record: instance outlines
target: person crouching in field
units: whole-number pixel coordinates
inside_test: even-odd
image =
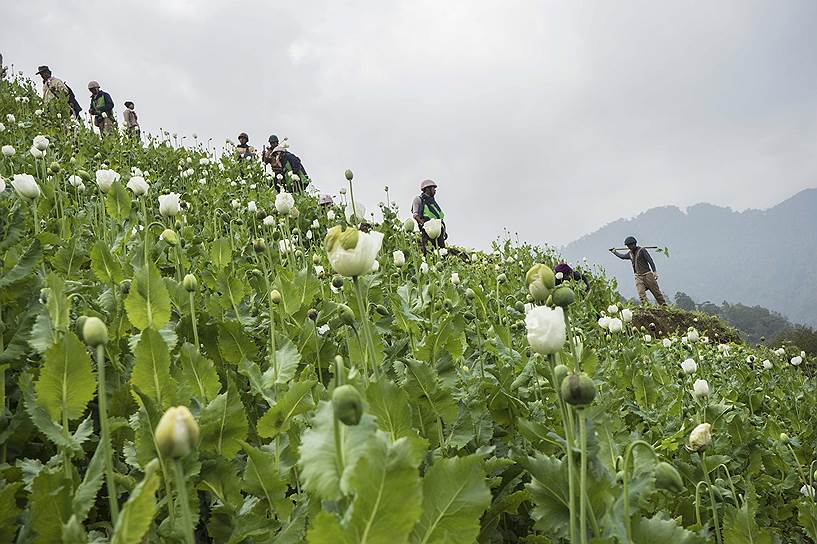
[[[649,290],[655,298],[657,303],[661,305],[667,305],[666,301],[658,285],[658,276],[655,265],[652,258],[649,254],[646,249],[637,245],[637,240],[632,236],[628,236],[624,242],[629,251],[626,253],[620,253],[614,248],[610,248],[611,252],[621,259],[631,261],[635,279],[635,285],[640,300],[642,304],[648,304],[646,293]]]

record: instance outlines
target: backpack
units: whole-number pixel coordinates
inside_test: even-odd
[[[69,86],[63,82],[68,90],[68,99],[69,105],[73,112],[77,118],[82,110],[80,105],[76,99],[75,94]]]

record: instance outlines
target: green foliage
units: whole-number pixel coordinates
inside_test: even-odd
[[[125,301],[128,318],[132,324],[141,330],[151,327],[157,330],[162,328],[170,319],[170,298],[166,287],[157,268],[152,262],[136,271],[128,296]]]
[[[203,451],[212,451],[225,458],[230,459],[242,448],[242,442],[247,438],[248,428],[248,422],[243,404],[234,385],[230,383],[227,391],[217,396],[203,409],[199,419],[199,424],[201,432],[201,447]]]
[[[170,364],[170,357],[167,345],[159,333],[151,328],[142,331],[140,339],[134,350],[134,356],[135,362],[132,373],[130,383],[149,396],[161,407],[170,406],[175,393],[175,388],[169,372]]]
[[[140,544],[149,529],[157,508],[155,494],[160,482],[160,478],[157,472],[158,462],[154,461],[147,466],[143,477],[130,494],[126,503],[120,512],[115,524],[111,544]]]
[[[82,416],[88,403],[94,396],[96,383],[89,356],[84,345],[73,332],[67,332],[59,342],[51,347],[45,354],[45,361],[35,386],[35,390],[38,404],[43,407],[53,420],[58,421],[64,416],[66,420],[73,420]]]
[[[0,542],[183,542],[183,491],[189,497],[196,539],[229,544],[327,542],[495,543],[566,541],[580,527],[579,496],[589,508],[585,523],[589,542],[699,542],[720,535],[722,542],[799,542],[817,533],[815,503],[800,491],[817,442],[817,391],[809,331],[789,329],[780,351],[744,344],[723,316],[745,319],[753,335],[774,324],[776,316],[738,305],[701,304],[694,313],[676,308],[638,308],[620,332],[602,328],[601,313],[621,315],[615,281],[585,269],[588,283],[565,279],[574,294],[568,334],[582,338],[549,358],[532,353],[527,338],[528,269],[557,264],[554,251],[498,239],[489,254],[455,247],[421,257],[415,233],[406,232],[394,206],[381,207],[383,222],[365,227],[384,235],[376,272],[337,282],[321,234],[344,221],[341,206],[321,207],[308,191],[292,195],[300,214],[273,213],[278,195],[257,161],[212,156],[200,145],[177,147],[157,138],[148,146],[79,130],[69,133],[48,108],[34,116],[40,95],[18,80],[0,80],[0,111],[16,115],[2,136],[21,151],[39,134],[50,137],[49,157],[60,164],[59,172],[22,151],[0,161],[0,175],[33,174],[44,193],[34,206],[10,189],[0,194],[0,442]],[[560,395],[562,379],[574,370],[591,378],[598,395],[581,413],[587,421],[585,447],[579,437],[577,410],[566,411]],[[161,439],[193,444],[179,459],[157,459],[155,428],[170,406],[186,406],[197,425],[170,426]],[[106,323],[105,382],[96,383],[92,353],[78,338],[86,315]],[[96,169],[116,170],[124,179],[107,191],[77,191],[66,176],[77,175],[92,185]],[[119,499],[128,501],[115,517],[104,495],[108,445]],[[711,424],[712,442],[704,454],[686,449],[691,430],[704,421]],[[148,170],[149,193],[136,198],[123,184],[133,168]],[[180,193],[184,203],[176,217],[160,214],[157,196]],[[657,462],[676,467],[671,486],[656,485]],[[156,240],[162,227],[178,233],[179,245]],[[718,520],[712,514],[704,474],[713,481]],[[695,379],[709,380],[707,398],[692,395]],[[583,490],[578,475],[582,449],[587,468]],[[679,365],[694,358],[698,369],[686,375]],[[157,466],[165,472],[180,466],[182,486]],[[572,515],[568,504],[571,480],[577,500]],[[406,261],[397,265],[390,256],[398,250]],[[248,213],[250,199],[262,213]]]
[[[465,457],[438,460],[428,471],[423,480],[423,496],[422,515],[411,535],[411,542],[426,544],[443,543],[464,544],[473,542],[479,532],[479,519],[491,503],[491,494],[486,484],[481,459],[474,455]]]

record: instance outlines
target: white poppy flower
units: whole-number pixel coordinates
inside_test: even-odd
[[[275,204],[276,211],[281,214],[288,214],[295,205],[295,201],[293,195],[286,192],[282,192],[276,195]]]
[[[666,338],[662,340],[662,344],[664,348],[670,348],[672,344],[672,342],[670,339]]]
[[[681,368],[685,374],[694,374],[697,370],[698,366],[695,360],[690,357],[681,363]]]
[[[11,185],[20,196],[27,199],[33,199],[39,197],[41,193],[40,189],[34,177],[28,174],[15,174],[11,182]]]
[[[396,267],[400,267],[404,266],[406,261],[404,253],[400,250],[393,251],[393,261]]]
[[[430,239],[435,240],[441,235],[442,229],[442,221],[439,219],[430,219],[423,224],[423,229],[427,235]]]
[[[42,135],[37,135],[33,140],[33,147],[41,151],[45,151],[49,146],[50,142],[48,138]]]
[[[701,398],[708,397],[710,394],[710,389],[709,385],[707,381],[703,379],[697,379],[693,385],[693,396],[700,399]]]
[[[773,368],[773,365],[770,360],[767,359],[762,362],[762,365],[765,370],[767,370]]]
[[[562,307],[552,309],[546,306],[538,306],[527,313],[525,320],[528,341],[533,351],[544,355],[558,353],[566,341],[566,326]]]
[[[712,440],[711,433],[711,424],[707,423],[702,423],[697,425],[690,434],[688,444],[688,448],[693,451],[699,451],[705,449],[710,445]]]
[[[30,154],[36,159],[40,159],[44,157],[45,156],[45,152],[36,148],[36,147],[32,146],[30,149]]]
[[[263,221],[262,221],[265,226],[274,226],[275,224],[275,218],[270,215],[268,215],[264,217]]]
[[[627,323],[631,322],[633,318],[633,311],[627,308],[625,308],[621,310],[621,318],[623,322]]]
[[[452,284],[457,285],[460,283],[460,278],[458,273],[457,272],[453,272],[451,275],[451,280]]]
[[[170,193],[166,195],[162,195],[158,197],[159,203],[159,211],[162,216],[168,216],[172,217],[177,215],[180,211],[180,194],[176,193]]]
[[[13,156],[15,153],[15,149],[13,146],[9,145],[3,145],[2,148],[2,154],[7,157]]]
[[[344,230],[339,226],[333,226],[328,232],[324,242],[330,264],[335,271],[344,276],[355,277],[368,273],[372,268],[383,241],[383,234],[377,231],[363,232],[355,228],[348,228]]]
[[[613,315],[618,313],[619,311],[619,309],[617,305],[609,305],[607,309],[607,313]]]
[[[248,212],[252,213],[256,213],[257,211],[257,206],[256,201],[249,201],[247,205],[247,208]]]
[[[112,184],[120,179],[120,175],[116,172],[112,170],[108,169],[101,169],[96,171],[96,182],[99,188],[103,193],[107,193],[110,188],[111,188]]]
[[[623,321],[616,317],[610,318],[608,328],[611,333],[615,333],[623,331]]]
[[[803,359],[800,355],[793,357],[790,360],[790,364],[793,366],[798,366],[802,363]]]
[[[149,189],[149,185],[142,176],[138,176],[131,177],[126,186],[129,189],[137,196],[142,196],[146,194]]]

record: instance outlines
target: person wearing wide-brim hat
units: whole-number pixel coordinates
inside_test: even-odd
[[[40,65],[36,73],[41,76],[43,82],[42,99],[45,106],[58,102],[67,102],[74,116],[78,118],[79,113],[82,109],[77,101],[73,92],[65,82],[58,78],[54,77],[49,67],[45,65]]]
[[[444,248],[446,240],[448,236],[444,221],[444,214],[435,198],[437,188],[437,184],[433,180],[427,179],[420,183],[421,194],[414,199],[412,205],[412,212],[414,220],[417,222],[421,234],[420,245],[421,251],[426,254],[429,241],[438,248]],[[429,236],[424,227],[426,223],[431,220],[439,220],[441,223],[441,230],[436,239]]]
[[[654,261],[645,248],[638,246],[636,238],[628,235],[623,244],[630,250],[626,253],[621,253],[614,248],[610,248],[611,252],[621,259],[631,261],[635,279],[635,285],[640,300],[642,304],[648,304],[648,300],[646,295],[646,291],[650,291],[655,298],[657,303],[661,305],[667,305],[665,298],[658,285],[658,275]]]

